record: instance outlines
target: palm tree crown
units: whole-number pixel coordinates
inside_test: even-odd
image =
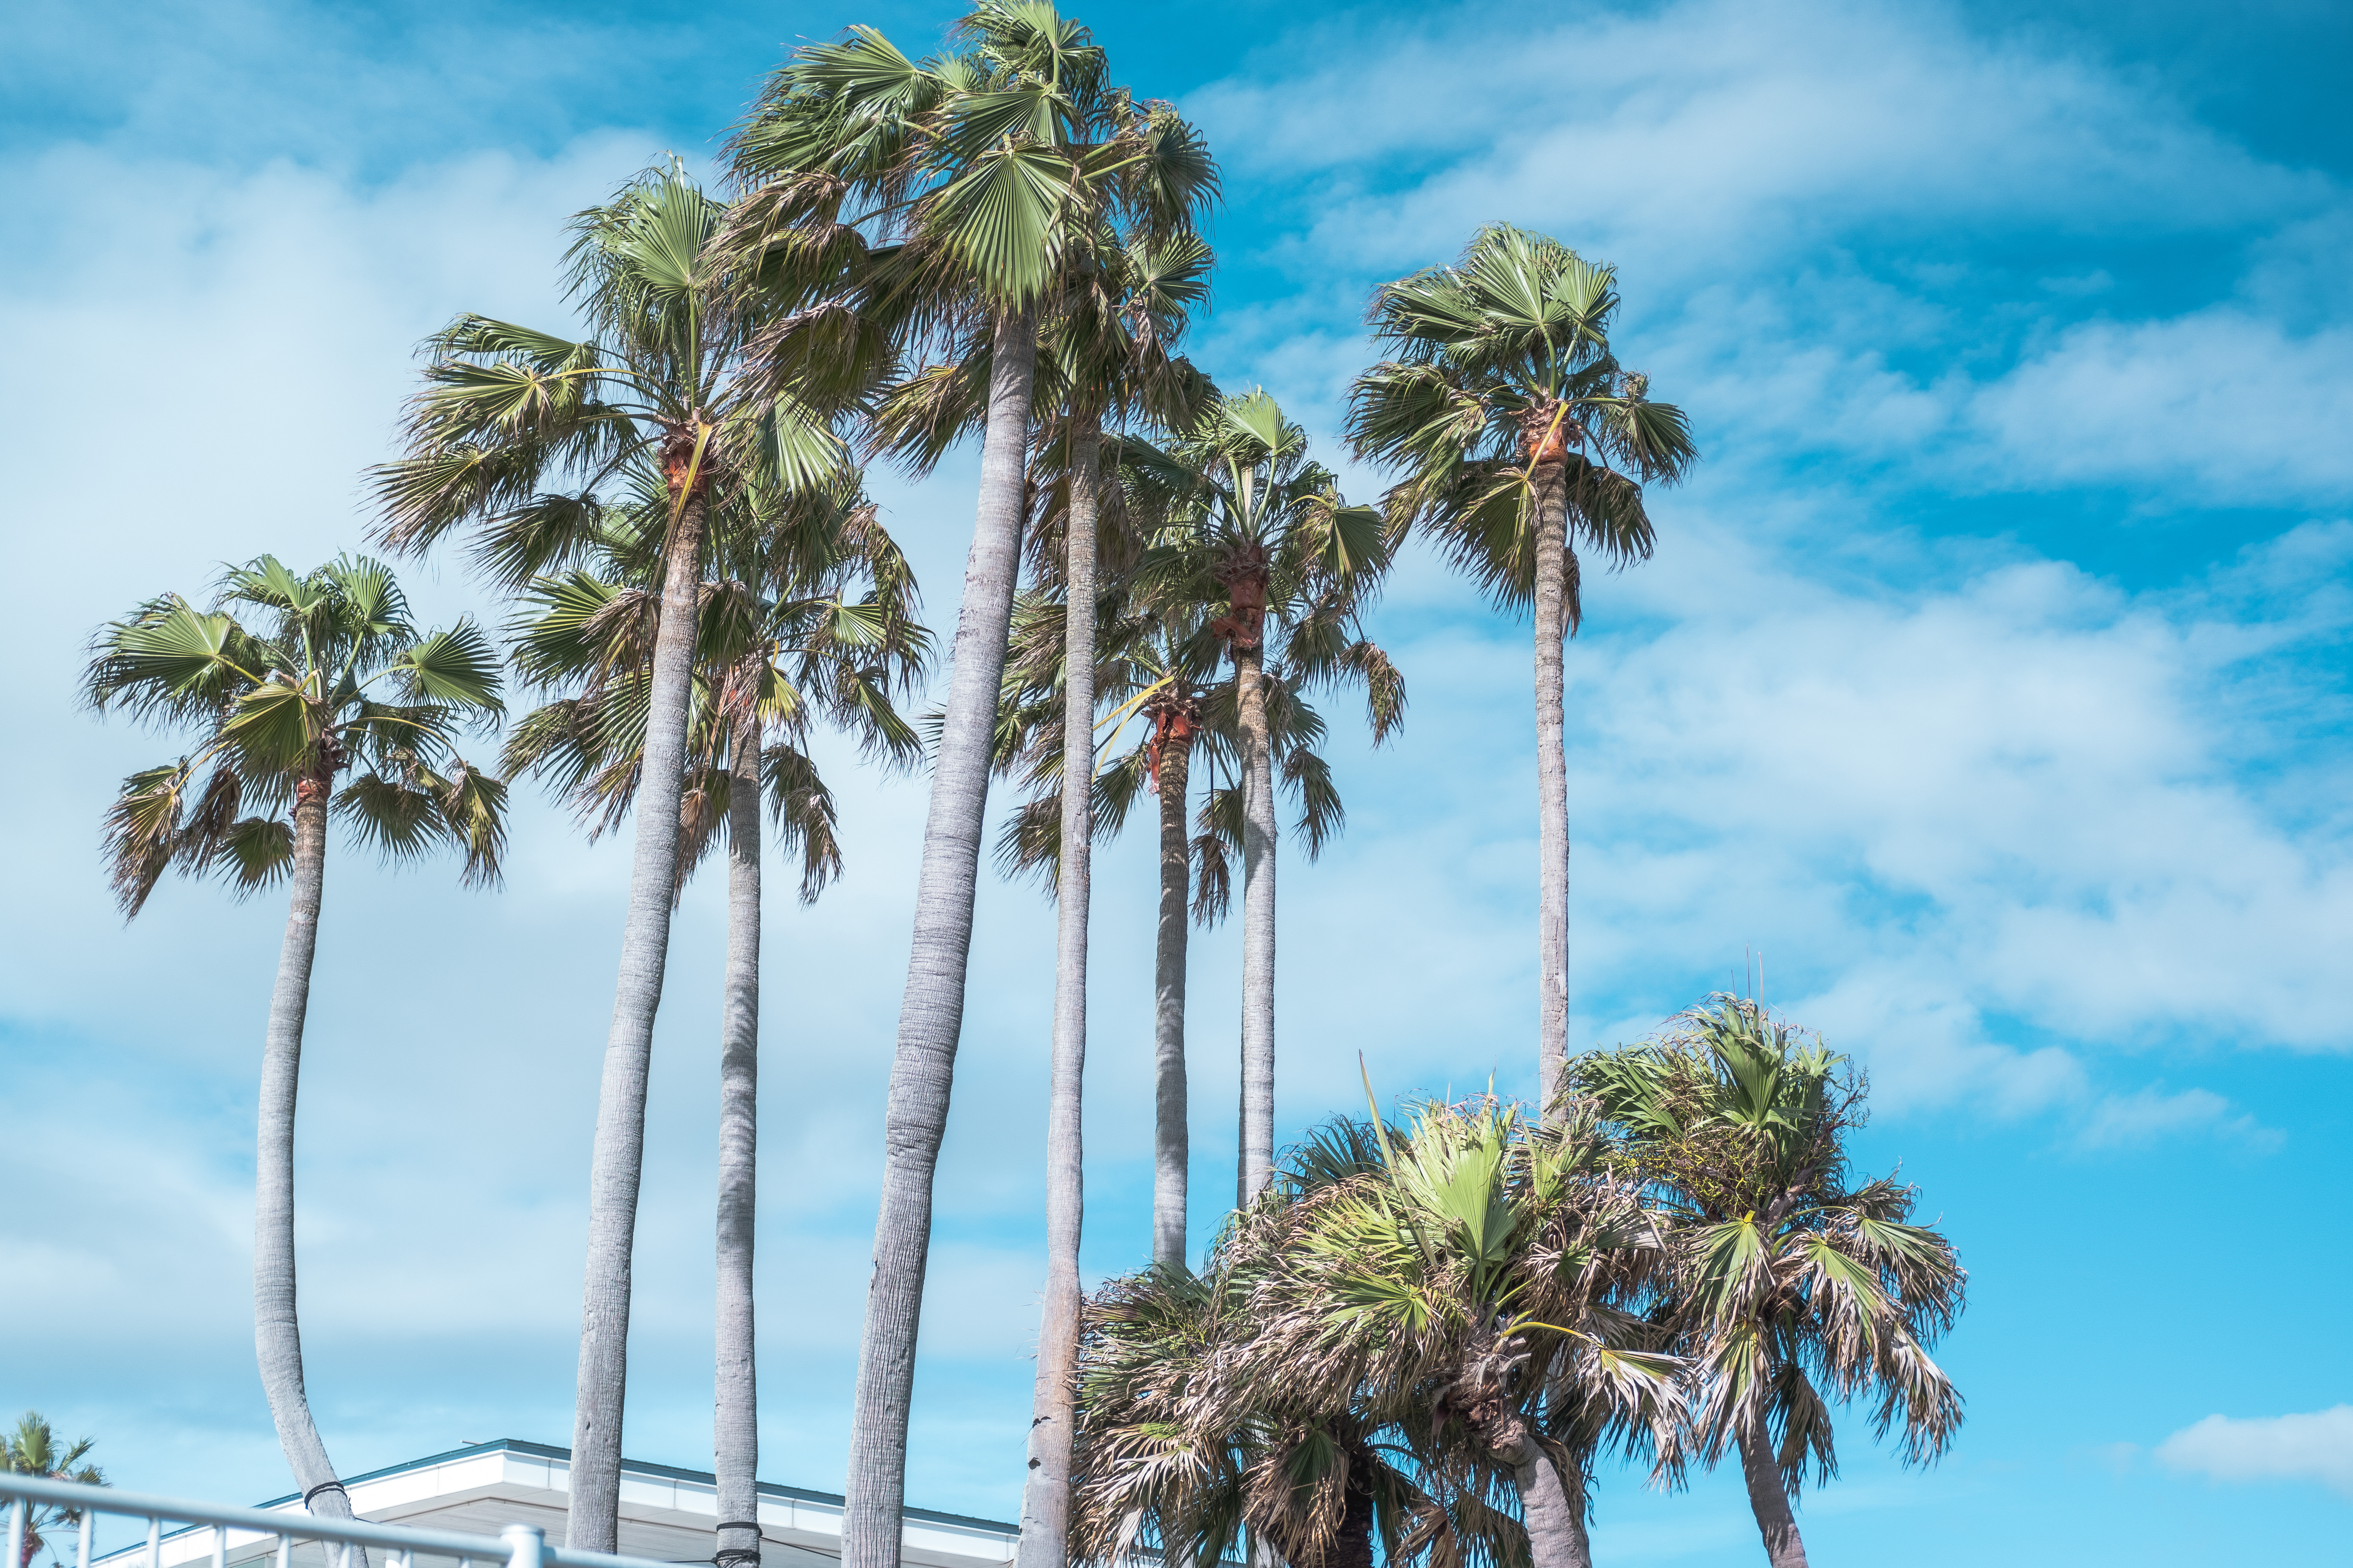
[[[177,761],[131,775],[108,816],[107,846],[116,896],[127,916],[136,916],[165,871],[219,875],[243,894],[274,884],[290,871],[296,835],[281,816],[301,800],[331,796],[332,812],[395,861],[446,846],[460,851],[469,885],[495,881],[504,838],[505,785],[468,763],[456,748],[463,729],[494,723],[502,712],[497,657],[487,637],[469,621],[438,633],[418,630],[390,570],[375,560],[347,557],[302,575],[267,555],[226,574],[215,609],[200,610],[177,594],[160,596],[99,633],[84,687],[92,707],[199,731],[196,748]],[[336,776],[357,770],[339,790]]]
[[[1962,1398],[1927,1352],[1961,1311],[1967,1278],[1949,1242],[1933,1227],[1908,1222],[1917,1194],[1891,1177],[1852,1184],[1842,1135],[1862,1121],[1862,1081],[1848,1062],[1745,998],[1721,994],[1681,1016],[1662,1040],[1581,1060],[1574,1079],[1620,1136],[1627,1165],[1674,1222],[1676,1330],[1700,1382],[1694,1432],[1708,1463],[1736,1447],[1776,1563],[1804,1561],[1788,1509],[1810,1464],[1821,1480],[1836,1472],[1831,1404],[1870,1398],[1877,1434],[1898,1431],[1906,1462],[1932,1462],[1952,1440],[1962,1419]]]
[[[1621,370],[1609,338],[1619,303],[1613,268],[1586,259],[1550,237],[1496,224],[1481,231],[1456,264],[1425,269],[1379,289],[1370,315],[1376,336],[1395,356],[1360,375],[1352,392],[1348,432],[1356,455],[1405,470],[1387,500],[1394,519],[1433,528],[1457,562],[1503,603],[1524,606],[1535,592],[1536,521],[1533,470],[1551,461],[1566,464],[1570,520],[1568,602],[1571,629],[1581,613],[1574,552],[1578,542],[1614,564],[1649,556],[1653,537],[1640,486],[1680,479],[1697,457],[1681,409],[1649,399],[1647,377]]]

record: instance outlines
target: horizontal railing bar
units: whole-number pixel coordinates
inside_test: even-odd
[[[511,1544],[501,1538],[233,1506],[210,1504],[14,1473],[0,1473],[0,1498],[22,1497],[31,1502],[54,1503],[97,1512],[222,1526],[262,1535],[361,1545],[504,1563],[512,1553]],[[548,1568],[677,1568],[657,1560],[552,1547],[545,1548],[542,1562]]]

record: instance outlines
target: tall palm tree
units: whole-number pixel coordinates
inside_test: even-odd
[[[84,1462],[95,1441],[87,1436],[69,1444],[58,1438],[50,1423],[37,1411],[26,1411],[12,1433],[0,1432],[0,1471],[92,1486],[109,1485],[100,1466]],[[27,1507],[22,1543],[16,1561],[7,1568],[26,1568],[44,1546],[50,1546],[53,1565],[63,1561],[44,1532],[64,1526],[81,1524],[83,1510],[60,1504]]]
[[[1581,621],[1577,542],[1616,565],[1649,556],[1653,538],[1641,486],[1679,480],[1698,456],[1681,409],[1649,400],[1647,377],[1622,372],[1608,337],[1618,304],[1613,269],[1587,260],[1556,240],[1501,224],[1481,229],[1455,264],[1423,270],[1378,289],[1370,312],[1377,337],[1395,356],[1361,374],[1352,390],[1348,430],[1356,455],[1406,470],[1386,499],[1393,520],[1430,525],[1457,562],[1501,605],[1534,607],[1539,815],[1539,1107],[1555,1104],[1567,1052],[1569,853],[1564,727],[1564,642]]]
[[[731,1563],[756,1561],[757,1428],[753,1281],[762,886],[760,800],[767,796],[785,848],[801,855],[801,900],[811,903],[840,868],[834,799],[805,747],[813,721],[823,717],[859,738],[871,753],[912,763],[921,744],[892,701],[921,678],[930,637],[912,617],[914,584],[902,556],[846,472],[823,486],[786,492],[757,476],[713,510],[700,614],[680,844],[681,882],[723,837],[728,858],[727,957],[723,994],[714,1454],[722,1552]],[[667,501],[658,474],[638,472],[635,500],[607,509],[595,566],[534,581],[517,627],[516,660],[532,684],[568,693],[527,715],[510,738],[505,764],[551,777],[597,834],[625,816],[639,787]]]
[[[1273,1173],[1275,894],[1274,709],[1302,689],[1351,679],[1364,686],[1376,744],[1402,720],[1403,681],[1383,650],[1364,637],[1358,622],[1391,562],[1391,534],[1373,508],[1346,504],[1331,472],[1308,459],[1306,435],[1263,391],[1216,402],[1180,442],[1175,456],[1189,477],[1171,482],[1176,499],[1169,538],[1145,569],[1149,593],[1198,603],[1220,586],[1229,610],[1207,629],[1222,640],[1232,662],[1232,704],[1240,746],[1240,834],[1244,860],[1241,1082],[1237,1206],[1244,1206],[1267,1186]],[[1312,795],[1319,780],[1301,778]]]
[[[1010,749],[1037,751],[1052,773],[1053,802],[1033,801],[1026,815],[1041,830],[1051,809],[1050,853],[1058,908],[1057,963],[1048,1133],[1048,1261],[1023,1517],[1021,1557],[1029,1568],[1060,1564],[1066,1554],[1069,1451],[1081,1299],[1079,1253],[1083,1215],[1082,1110],[1087,1008],[1087,953],[1094,795],[1095,628],[1107,604],[1098,566],[1107,552],[1114,574],[1134,563],[1138,529],[1124,489],[1105,481],[1105,450],[1117,475],[1124,426],[1184,428],[1214,394],[1204,376],[1172,351],[1191,310],[1206,301],[1210,250],[1196,235],[1123,237],[1107,222],[1073,239],[1039,323],[1029,491],[1039,515],[1028,531],[1034,576],[1060,589],[1059,637],[1026,640],[1032,654],[1051,646],[1041,700],[1024,700],[1020,688],[1039,685],[1034,657],[1001,678],[1018,734]],[[951,434],[979,429],[987,411],[976,393],[988,380],[976,342],[964,361],[936,366],[886,394],[875,415],[879,442],[928,468]],[[1059,740],[1036,747],[1039,722],[1060,729]],[[1087,766],[1062,768],[1063,757],[1086,758]]]
[[[841,445],[810,406],[753,386],[740,373],[756,316],[738,308],[724,251],[714,243],[724,210],[674,165],[645,174],[574,220],[570,290],[593,335],[578,340],[468,313],[431,338],[424,386],[408,406],[406,456],[375,470],[384,540],[397,548],[419,551],[465,524],[476,527],[478,557],[496,582],[513,587],[589,550],[608,491],[635,464],[659,468],[666,493],[661,600],[647,693],[645,795],[635,818],[629,890],[614,1010],[603,1062],[594,1149],[567,1544],[610,1552],[616,1544],[631,1261],[654,1017],[660,999],[673,901],[700,571],[710,509],[765,466],[798,483],[839,466]]]
[[[301,575],[268,555],[226,573],[215,609],[205,612],[174,593],[153,599],[97,634],[84,685],[91,707],[196,733],[194,749],[176,762],[132,774],[107,816],[107,847],[115,894],[127,918],[135,918],[166,871],[219,875],[242,897],[288,879],[290,905],[265,1035],[258,1131],[255,1260],[256,1333],[259,1367],[280,1442],[307,1506],[324,1518],[353,1517],[307,1404],[296,1306],[293,1138],[299,1070],[332,814],[396,863],[442,847],[460,851],[466,885],[494,883],[505,832],[505,785],[469,764],[456,749],[462,728],[493,725],[502,711],[496,653],[480,629],[467,621],[438,633],[418,630],[390,570],[374,560],[345,558]]]
[[[1223,588],[1204,572],[1172,570],[1165,544],[1156,561],[1147,552],[1148,591],[1133,577],[1117,580],[1098,601],[1095,687],[1103,703],[1117,705],[1097,724],[1099,764],[1092,795],[1095,837],[1115,836],[1145,790],[1157,792],[1159,892],[1155,943],[1155,1184],[1152,1253],[1157,1264],[1181,1268],[1187,1262],[1188,1136],[1185,1023],[1188,924],[1215,925],[1230,910],[1231,862],[1242,849],[1241,742],[1232,682],[1217,679],[1228,658],[1223,640],[1208,626],[1226,606]],[[999,765],[1033,793],[1009,817],[997,843],[998,861],[1008,874],[1054,876],[1060,858],[1060,786],[1063,777],[1065,606],[1040,594],[1018,605],[999,720]],[[1270,680],[1268,739],[1274,777],[1297,811],[1296,829],[1311,861],[1345,825],[1345,806],[1320,747],[1324,719],[1297,686]],[[1122,441],[1118,487],[1132,522],[1163,536],[1164,494],[1154,493],[1174,461],[1132,437]],[[1122,752],[1127,724],[1141,719],[1141,736]],[[1197,813],[1191,785],[1197,777],[1204,785]]]
[[[1877,1436],[1899,1428],[1906,1463],[1932,1462],[1953,1439],[1962,1418],[1962,1398],[1926,1352],[1961,1311],[1967,1279],[1952,1246],[1934,1226],[1908,1224],[1917,1192],[1887,1177],[1851,1186],[1842,1133],[1862,1120],[1863,1085],[1847,1062],[1746,999],[1722,994],[1681,1016],[1661,1041],[1580,1059],[1573,1079],[1622,1138],[1628,1163],[1675,1223],[1675,1328],[1697,1371],[1701,1396],[1693,1420],[1701,1456],[1712,1465],[1734,1448],[1773,1568],[1803,1568],[1807,1559],[1792,1507],[1810,1458],[1821,1481],[1837,1469],[1829,1401],[1872,1397]]]
[[[881,1568],[897,1561],[903,1500],[904,1447],[935,1171],[959,1036],[997,692],[1011,610],[1025,500],[1039,321],[1064,281],[1068,254],[1107,224],[1160,238],[1185,231],[1214,192],[1215,176],[1197,136],[1163,104],[1140,105],[1110,82],[1105,57],[1084,29],[1037,0],[984,0],[957,25],[958,56],[916,63],[871,28],[854,28],[844,43],[806,47],[773,79],[735,142],[735,174],[747,189],[738,223],[757,275],[780,277],[797,309],[768,356],[777,374],[827,374],[897,353],[987,367],[981,483],[924,839],[911,956],[886,1117],[886,1163],[855,1405],[843,1533],[847,1568]],[[811,276],[856,279],[855,299],[812,299]]]

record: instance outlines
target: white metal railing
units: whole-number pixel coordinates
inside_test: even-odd
[[[144,1559],[133,1559],[138,1568],[162,1568],[163,1527],[167,1520],[212,1528],[211,1568],[227,1568],[232,1531],[276,1539],[275,1568],[293,1568],[293,1548],[300,1542],[319,1542],[332,1568],[355,1568],[352,1547],[376,1547],[392,1554],[389,1568],[417,1568],[417,1557],[455,1560],[459,1568],[678,1568],[654,1560],[549,1546],[538,1527],[513,1523],[494,1537],[240,1507],[218,1506],[0,1471],[0,1500],[7,1500],[7,1554],[0,1568],[17,1568],[24,1563],[26,1536],[34,1505],[54,1505],[80,1513],[75,1568],[91,1568],[92,1519],[101,1513],[144,1519],[147,1525]]]

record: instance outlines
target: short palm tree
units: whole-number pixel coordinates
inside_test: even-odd
[[[1238,1207],[1264,1190],[1273,1175],[1275,873],[1274,736],[1283,721],[1274,710],[1303,691],[1345,682],[1362,686],[1377,745],[1401,721],[1405,700],[1403,679],[1384,652],[1362,634],[1360,620],[1391,563],[1391,533],[1373,508],[1346,504],[1331,472],[1308,458],[1306,435],[1263,390],[1213,403],[1171,453],[1169,525],[1142,569],[1138,593],[1147,599],[1195,605],[1222,595],[1228,612],[1207,626],[1231,657],[1233,721],[1240,745],[1239,835],[1242,846],[1244,953]],[[1301,774],[1297,781],[1309,796],[1312,836],[1316,797],[1329,779]],[[1322,761],[1302,748],[1290,761],[1304,770]]]
[[[574,220],[569,285],[593,334],[581,340],[468,314],[428,340],[425,385],[408,406],[406,456],[375,472],[385,541],[417,551],[465,526],[476,530],[478,558],[500,584],[514,588],[592,550],[602,512],[633,468],[659,471],[665,495],[660,601],[647,688],[645,793],[635,819],[629,891],[615,1006],[603,1063],[594,1150],[567,1544],[610,1552],[616,1544],[631,1261],[653,1024],[660,998],[675,885],[699,586],[712,508],[765,471],[789,486],[816,481],[840,465],[844,451],[820,411],[744,377],[745,349],[761,318],[740,307],[725,248],[716,243],[724,210],[674,165],[648,173]]]
[[[0,1432],[0,1471],[92,1486],[108,1485],[101,1468],[83,1461],[96,1443],[87,1436],[69,1445],[57,1437],[51,1424],[37,1412],[28,1410],[20,1418],[13,1433]],[[44,1546],[50,1548],[53,1564],[63,1560],[45,1532],[82,1523],[83,1510],[61,1505],[40,1505],[26,1509],[22,1543],[16,1561],[8,1568],[26,1568]]]
[[[1350,1386],[1380,1420],[1434,1424],[1430,1489],[1515,1508],[1535,1568],[1586,1568],[1587,1479],[1591,1458],[1609,1441],[1671,1447],[1680,1408],[1678,1366],[1646,1318],[1666,1255],[1658,1227],[1634,1187],[1607,1171],[1608,1146],[1587,1120],[1532,1128],[1514,1108],[1491,1100],[1424,1106],[1399,1137],[1375,1123],[1379,1164],[1300,1199],[1248,1310],[1257,1324],[1245,1382],[1304,1391]]]
[[[1836,1469],[1830,1402],[1873,1398],[1876,1433],[1899,1430],[1906,1462],[1932,1462],[1954,1438],[1963,1415],[1960,1396],[1926,1352],[1961,1310],[1966,1279],[1951,1244],[1933,1227],[1908,1223],[1917,1194],[1889,1177],[1851,1186],[1842,1133],[1861,1121],[1862,1086],[1847,1063],[1745,998],[1721,994],[1681,1016],[1662,1041],[1580,1059],[1573,1079],[1621,1138],[1627,1165],[1673,1219],[1675,1267],[1673,1324],[1700,1383],[1694,1436],[1707,1463],[1735,1449],[1773,1568],[1801,1568],[1807,1560],[1792,1507],[1810,1460],[1825,1481]]]
[[[1243,1523],[1293,1563],[1334,1568],[1384,1560],[1458,1568],[1469,1563],[1582,1562],[1583,1465],[1607,1434],[1653,1441],[1676,1412],[1673,1360],[1641,1348],[1656,1334],[1631,1313],[1660,1256],[1632,1191],[1599,1170],[1594,1142],[1531,1131],[1504,1107],[1429,1107],[1410,1131],[1342,1121],[1311,1133],[1266,1194],[1232,1219],[1198,1279],[1162,1268],[1106,1286],[1092,1307],[1085,1380],[1084,1560],[1110,1563],[1141,1534],[1177,1560],[1220,1561]]]
[[[84,689],[93,708],[195,733],[195,748],[177,761],[131,775],[107,817],[107,846],[116,895],[128,918],[139,913],[165,871],[219,876],[242,896],[290,880],[290,911],[265,1035],[257,1151],[255,1280],[258,1362],[280,1443],[308,1506],[324,1517],[349,1519],[352,1513],[314,1424],[306,1395],[295,1298],[293,1137],[298,1079],[332,814],[395,862],[444,847],[459,851],[468,885],[495,882],[505,830],[505,786],[467,763],[456,748],[465,727],[494,724],[502,711],[496,651],[471,623],[432,633],[417,628],[392,573],[375,560],[346,558],[301,575],[267,555],[226,574],[216,608],[205,612],[176,594],[153,599],[97,634]]]
[[[1352,390],[1348,430],[1356,454],[1405,471],[1386,500],[1393,520],[1431,527],[1457,563],[1502,605],[1534,607],[1539,812],[1539,1107],[1555,1103],[1567,1055],[1569,846],[1564,740],[1564,642],[1581,620],[1577,544],[1616,564],[1648,557],[1653,539],[1641,486],[1679,480],[1697,458],[1682,410],[1649,399],[1647,378],[1621,371],[1608,336],[1618,304],[1614,273],[1548,237],[1499,224],[1480,230],[1456,263],[1415,273],[1377,291],[1370,316],[1377,339],[1394,356],[1360,374]]]
[[[728,863],[727,951],[722,1021],[714,1469],[719,1485],[720,1552],[756,1554],[757,1418],[753,1280],[763,872],[761,801],[767,800],[784,847],[800,858],[802,901],[812,902],[841,868],[834,797],[807,751],[807,734],[822,719],[857,737],[870,752],[912,763],[921,742],[893,704],[923,674],[930,637],[912,617],[914,582],[897,547],[846,471],[823,485],[786,491],[763,481],[743,486],[712,510],[697,644],[680,838],[680,884],[723,838]],[[596,560],[530,585],[515,630],[517,664],[531,684],[565,694],[525,716],[509,738],[505,767],[550,778],[597,835],[626,816],[640,787],[667,500],[658,474],[638,471],[633,499],[606,509]]]
[[[1162,1266],[1107,1283],[1090,1301],[1080,1387],[1073,1561],[1103,1566],[1130,1562],[1140,1544],[1173,1564],[1260,1560],[1250,1543],[1262,1542],[1292,1568],[1371,1568],[1377,1547],[1388,1563],[1436,1561],[1456,1568],[1461,1556],[1431,1547],[1458,1544],[1451,1516],[1416,1484],[1416,1435],[1369,1417],[1348,1389],[1308,1398],[1226,1389],[1220,1376],[1247,1340],[1250,1250],[1230,1233],[1199,1274]],[[1485,1531],[1485,1561],[1509,1560],[1506,1529]]]
[[[925,834],[909,969],[886,1120],[887,1161],[856,1398],[843,1537],[848,1568],[879,1568],[898,1559],[905,1440],[934,1173],[959,1037],[995,718],[1028,492],[1039,323],[1071,278],[1070,258],[1106,226],[1156,240],[1185,233],[1215,191],[1215,176],[1198,138],[1165,104],[1139,104],[1110,80],[1105,57],[1085,30],[1040,0],[983,0],[957,24],[958,55],[918,63],[872,28],[854,28],[845,43],[804,47],[772,80],[735,142],[735,174],[747,190],[735,223],[749,273],[793,309],[766,348],[773,376],[851,382],[869,365],[924,358],[984,367],[986,393],[979,497]],[[1056,1532],[1024,1530],[1023,1562],[1060,1551]]]

